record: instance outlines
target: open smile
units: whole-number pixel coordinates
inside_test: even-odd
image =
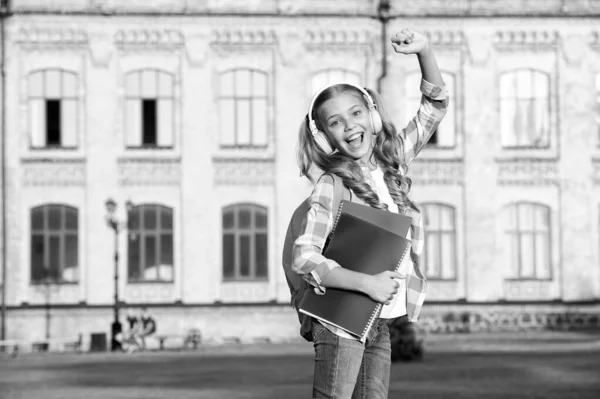
[[[349,137],[345,140],[349,145],[352,149],[357,149],[361,147],[364,141],[364,132],[360,132],[362,133],[356,133]]]

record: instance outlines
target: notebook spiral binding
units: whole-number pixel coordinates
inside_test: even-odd
[[[384,304],[378,303],[375,308],[368,322],[363,331],[361,336],[361,340],[365,339],[367,334],[371,328],[375,320],[379,314]],[[406,247],[394,271],[398,271],[402,262],[406,256],[406,255],[410,248],[410,246],[406,246]]]

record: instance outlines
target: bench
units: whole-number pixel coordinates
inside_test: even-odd
[[[201,343],[202,339],[201,335],[200,330],[196,329],[191,329],[185,334],[157,334],[146,338],[153,338],[157,340],[161,351],[165,349],[165,341],[173,339],[180,340],[182,341],[182,348],[186,349],[190,347],[195,350],[196,350]]]

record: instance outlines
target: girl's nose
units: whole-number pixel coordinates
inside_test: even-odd
[[[356,125],[356,123],[350,120],[346,120],[345,125],[345,131],[349,131],[353,130],[353,129]]]

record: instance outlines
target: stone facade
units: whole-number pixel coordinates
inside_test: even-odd
[[[173,209],[174,275],[173,282],[128,283],[126,234],[119,240],[120,264],[119,297],[130,306],[149,305],[158,319],[160,332],[177,332],[189,328],[201,327],[206,338],[275,336],[281,339],[297,336],[296,317],[289,307],[289,291],[279,263],[287,222],[298,203],[310,193],[309,182],[299,177],[294,157],[298,123],[308,107],[311,77],[319,71],[336,68],[355,72],[368,87],[376,87],[382,69],[381,26],[376,19],[377,1],[300,1],[125,1],[25,0],[11,2],[13,13],[6,21],[6,150],[6,259],[7,338],[43,338],[46,303],[51,304],[51,337],[109,331],[113,293],[113,232],[105,224],[105,198],[114,197],[120,205],[118,216],[124,219],[124,201],[161,204]],[[598,132],[595,78],[600,72],[600,45],[598,23],[600,8],[589,1],[556,2],[542,8],[534,1],[497,2],[483,1],[427,2],[427,10],[419,2],[393,1],[388,29],[392,33],[409,26],[428,34],[441,69],[455,77],[452,106],[457,130],[454,148],[427,148],[411,167],[413,201],[453,207],[455,218],[455,278],[431,280],[424,320],[438,320],[442,313],[463,311],[520,314],[525,305],[528,312],[597,312],[600,295],[600,138]],[[549,76],[550,140],[549,147],[504,149],[499,142],[499,76],[515,68],[540,70]],[[79,277],[76,283],[41,286],[30,283],[30,209],[48,203],[66,204],[79,210]],[[56,67],[78,75],[77,148],[44,150],[29,147],[28,75],[33,71]],[[235,148],[219,146],[218,75],[232,68],[252,68],[266,72],[269,84],[267,145],[259,148]],[[126,73],[143,68],[156,68],[174,76],[173,146],[165,149],[132,149],[125,146]],[[237,203],[252,203],[268,208],[268,279],[256,281],[225,281],[222,270],[222,208]],[[501,213],[509,204],[531,202],[550,209],[550,279],[508,279],[508,264]],[[406,122],[406,77],[419,69],[416,59],[387,52],[388,72],[381,91],[396,126]]]

